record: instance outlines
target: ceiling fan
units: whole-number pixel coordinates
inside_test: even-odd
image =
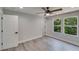
[[[45,11],[43,12],[39,12],[38,14],[44,13],[44,15],[45,17],[48,13],[49,15],[52,14],[54,12],[60,11],[64,10],[61,8],[53,10],[50,10],[50,7],[42,7],[41,9]]]

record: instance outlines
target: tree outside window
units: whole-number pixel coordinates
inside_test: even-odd
[[[61,32],[61,20],[60,19],[56,19],[54,22],[54,32]]]
[[[66,34],[77,35],[77,17],[68,17],[70,18],[65,18],[64,21],[64,31]]]

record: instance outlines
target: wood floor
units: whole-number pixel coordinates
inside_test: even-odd
[[[12,48],[4,50],[5,51],[79,51],[79,47],[75,46],[71,44],[69,44],[65,42],[60,41],[53,38],[47,37],[44,37],[40,38],[26,42],[18,45],[18,47],[14,48]]]

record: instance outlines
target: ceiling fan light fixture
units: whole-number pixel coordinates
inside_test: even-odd
[[[46,16],[49,16],[51,14],[47,13]]]

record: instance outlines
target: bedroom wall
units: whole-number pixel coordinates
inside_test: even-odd
[[[0,25],[1,23],[1,17],[3,13],[2,8],[0,8]],[[1,24],[0,26],[0,44],[1,42]],[[1,48],[1,43],[0,45],[0,50]]]
[[[46,18],[46,35],[52,37],[53,37],[60,40],[66,41],[79,46],[79,11],[75,11],[77,12],[74,12],[63,14],[56,16],[51,16]],[[69,17],[70,16],[78,16],[78,36],[77,36],[66,34],[63,32],[63,28],[64,24],[63,26],[63,20],[65,17]],[[61,18],[62,26],[61,24],[62,31],[61,29],[62,32],[61,33],[55,32],[54,31],[54,20],[57,18]]]
[[[44,24],[43,17],[38,16],[29,14],[27,14],[19,12],[12,11],[8,10],[4,10],[4,14],[15,15],[19,16],[18,17],[19,23],[19,41],[20,43],[34,39],[41,37],[42,37],[43,26]]]

